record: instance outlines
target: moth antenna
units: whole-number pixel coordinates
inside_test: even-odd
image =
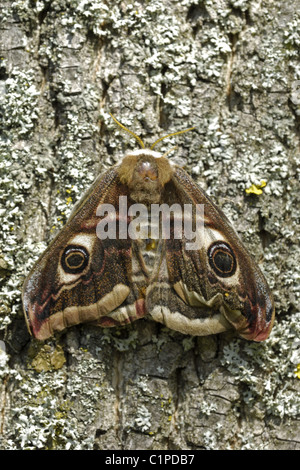
[[[109,113],[110,115],[116,123],[117,124],[124,130],[126,131],[134,137],[139,143],[142,148],[145,148],[145,146],[143,142],[139,136],[138,136],[132,131],[127,128],[122,124],[110,113]]]
[[[178,146],[175,146],[165,152],[162,156],[163,157],[168,157],[166,156],[174,150],[178,148]]]
[[[180,131],[172,133],[169,134],[160,138],[153,143],[150,148],[152,150],[158,143],[164,139],[165,139],[172,136],[178,135],[184,133],[185,133],[194,129],[196,128],[194,127],[193,127]]]

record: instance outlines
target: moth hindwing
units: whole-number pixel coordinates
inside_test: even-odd
[[[23,292],[23,305],[29,331],[37,338],[43,340],[66,328],[80,323],[89,322],[102,326],[124,325],[146,316],[184,334],[199,335],[208,335],[234,328],[242,337],[256,341],[262,341],[268,337],[274,321],[274,306],[272,296],[264,276],[245,248],[223,213],[193,181],[183,169],[170,163],[167,158],[151,150],[144,149],[130,153],[118,164],[99,176],[82,201],[75,209],[68,222],[34,266],[24,283]]]

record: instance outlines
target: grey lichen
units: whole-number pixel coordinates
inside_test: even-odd
[[[137,408],[137,414],[135,419],[135,423],[138,429],[142,432],[149,431],[151,427],[151,414],[147,408],[143,405],[142,405]]]
[[[282,320],[280,324],[275,325],[271,337],[265,342],[261,344],[251,343],[246,343],[236,340],[225,346],[222,361],[223,365],[232,373],[236,382],[246,385],[241,394],[242,401],[250,408],[260,402],[260,413],[267,415],[279,416],[281,418],[299,416],[300,410],[299,384],[295,371],[295,367],[300,361],[300,314],[298,313],[290,316],[288,320]]]
[[[63,350],[61,346],[57,345],[54,347],[49,344],[44,345],[44,344],[33,342],[30,346],[28,353],[28,358],[29,360],[28,365],[29,369],[31,367],[38,372],[53,370],[56,370],[62,368],[66,361],[66,358]]]
[[[34,82],[34,76],[33,71],[28,71],[12,70],[10,77],[6,79],[4,89],[2,89],[2,98],[1,102],[3,117],[3,129],[8,137],[13,129],[15,139],[27,136],[31,133],[38,118],[37,107],[39,93]]]

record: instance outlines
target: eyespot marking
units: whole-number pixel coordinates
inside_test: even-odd
[[[78,245],[68,245],[64,251],[61,258],[61,265],[64,271],[69,274],[78,274],[84,271],[84,270],[88,264],[89,258],[89,254],[85,247]]]
[[[236,271],[237,265],[235,256],[231,248],[226,242],[222,241],[217,241],[210,245],[207,252],[210,265],[217,276],[224,278],[230,277],[234,275]]]

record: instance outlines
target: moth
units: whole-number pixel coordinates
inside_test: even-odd
[[[87,322],[104,327],[125,325],[144,317],[150,318],[184,334],[193,335],[208,335],[235,329],[240,336],[249,340],[262,341],[268,337],[273,325],[275,312],[272,295],[263,274],[244,246],[224,214],[182,168],[171,163],[166,156],[153,150],[159,139],[148,150],[139,137],[127,129],[112,116],[115,121],[139,141],[141,149],[127,153],[122,161],[98,177],[74,210],[66,224],[34,266],[25,281],[22,294],[24,311],[29,332],[41,341],[71,326]],[[152,217],[153,206],[156,210],[156,217]],[[163,137],[184,133],[189,129]]]

